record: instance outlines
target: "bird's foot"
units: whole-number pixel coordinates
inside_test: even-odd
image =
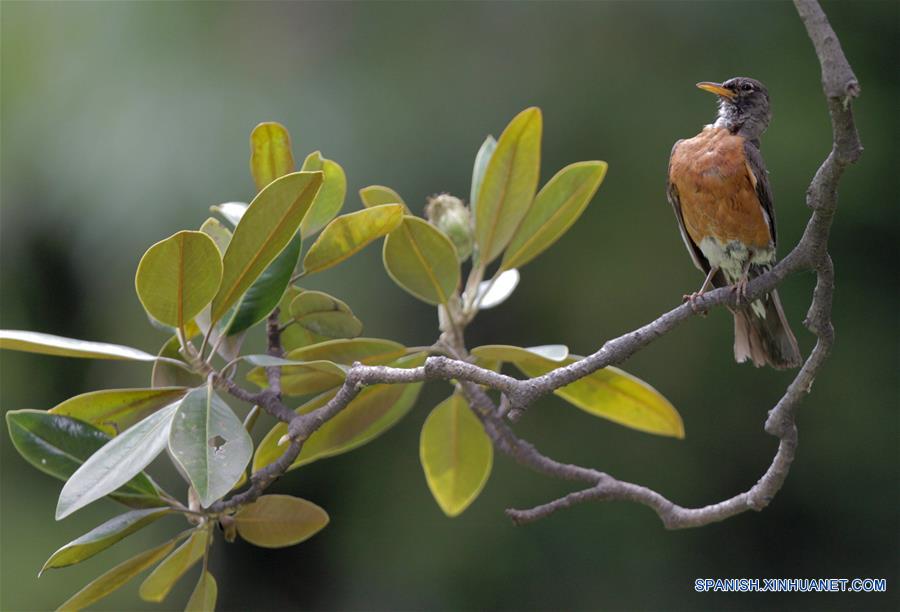
[[[747,290],[749,283],[749,277],[745,274],[739,281],[732,286],[732,290],[736,293],[736,301],[739,306],[743,302],[747,302]]]
[[[707,316],[708,312],[706,309],[704,309],[697,305],[696,301],[703,296],[704,292],[702,291],[698,291],[693,293],[683,295],[682,302],[688,302],[690,305],[693,312],[698,315],[703,317]]]

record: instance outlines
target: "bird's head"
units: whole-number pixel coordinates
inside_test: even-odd
[[[706,82],[697,83],[697,87],[717,95],[719,102],[718,118],[716,122],[717,126],[725,127],[733,133],[740,133],[748,139],[753,140],[759,137],[767,128],[771,117],[771,113],[767,89],[760,81],[745,77],[734,77],[722,83]]]

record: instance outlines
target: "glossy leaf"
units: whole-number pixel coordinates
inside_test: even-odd
[[[684,438],[684,427],[680,415],[668,400],[647,383],[615,367],[606,367],[554,392],[557,396],[589,413],[640,431],[679,438]],[[556,367],[573,363],[581,358],[572,356],[559,363],[535,357],[512,362],[527,376],[534,377],[543,374]]]
[[[252,455],[253,444],[242,423],[227,404],[207,385],[193,390],[180,402],[169,437],[169,449],[173,458],[190,481],[196,492],[203,507],[207,507],[228,493],[240,478]]]
[[[302,241],[301,235],[297,233],[293,237],[285,248],[254,282],[241,299],[235,311],[228,324],[226,334],[233,336],[255,325],[266,318],[278,304],[293,274],[300,256]]]
[[[539,179],[542,118],[540,109],[532,107],[523,111],[512,120],[501,136],[487,166],[478,196],[475,211],[475,234],[480,264],[486,266],[503,252],[532,203]]]
[[[347,407],[317,430],[304,444],[301,453],[289,469],[293,469],[320,459],[350,451],[374,439],[395,425],[412,407],[422,387],[422,382],[413,384],[375,385],[364,388]],[[259,444],[254,458],[252,470],[255,472],[276,460],[283,454],[283,448],[278,446],[278,441],[288,432],[285,423],[278,423]],[[318,396],[295,410],[300,414],[306,414],[322,406],[334,396],[334,390]],[[412,368],[422,365],[425,359],[425,354],[415,354],[400,359],[392,364],[396,367]]]
[[[402,222],[404,206],[397,204],[390,204],[365,209],[337,217],[328,224],[310,248],[304,259],[304,274],[310,274],[322,271],[340,263],[361,250],[370,243],[394,230]]]
[[[390,233],[384,243],[383,256],[384,265],[388,273],[397,284],[414,296],[430,304],[445,304],[454,293],[460,281],[460,269],[456,249],[448,237],[428,222],[413,216],[405,216],[399,227]]]
[[[402,204],[406,209],[406,204],[400,195],[394,190],[388,187],[379,185],[373,185],[360,189],[359,194],[363,205],[368,208],[389,204]]]
[[[202,377],[172,363],[165,360],[158,360],[154,363],[151,375],[151,387],[155,388],[176,387],[185,387],[190,388],[198,386],[204,382]],[[160,349],[158,356],[186,363],[179,352],[180,344],[176,336],[172,336]]]
[[[48,413],[68,416],[90,424],[110,435],[115,436],[159,409],[169,405],[183,397],[189,390],[183,387],[168,387],[145,389],[116,389],[96,391],[79,395],[64,401],[51,409]]]
[[[251,132],[250,141],[251,150],[250,169],[258,192],[262,190],[273,181],[294,171],[295,164],[292,152],[290,135],[284,126],[276,122],[265,122],[257,125]]]
[[[179,579],[196,563],[203,557],[206,552],[210,532],[204,528],[194,530],[186,541],[162,561],[147,577],[140,586],[139,593],[142,600],[154,602],[162,602]]]
[[[85,461],[110,441],[110,437],[95,427],[69,417],[36,410],[7,411],[6,418],[9,434],[14,446],[21,456],[40,471],[64,481],[69,479]],[[148,477],[141,473],[136,476],[110,495],[115,500],[132,507],[150,507],[163,505],[156,487]]]
[[[497,277],[491,280],[481,282],[478,287],[476,301],[480,310],[484,310],[496,307],[501,304],[512,295],[518,284],[520,279],[520,275],[516,269],[511,269],[499,273]]]
[[[553,362],[557,368],[569,355],[568,347],[564,345],[545,345],[525,348],[507,345],[485,345],[472,349],[471,354],[476,357],[482,359],[514,363],[526,361],[535,358]]]
[[[462,513],[478,496],[489,478],[493,459],[493,447],[479,420],[472,412],[465,398],[458,394],[454,394],[436,407],[428,416],[423,426],[420,438],[420,458],[428,486],[438,504],[447,516],[454,517]]]
[[[290,324],[293,320],[290,312],[290,308],[293,301],[303,291],[297,287],[290,284],[286,290],[279,305],[279,323],[283,329],[281,338],[283,347],[286,352],[305,346],[322,342],[330,339],[313,333],[299,325]]]
[[[252,202],[237,227],[223,259],[224,269],[221,286],[212,302],[211,311],[211,323],[216,323],[241,297],[244,293],[288,244],[296,232],[302,219],[311,205],[322,182],[322,174],[300,172],[287,175],[276,180],[264,188]]]
[[[114,491],[140,473],[165,447],[170,426],[178,406],[177,402],[156,412],[105,444],[82,464],[68,480],[61,491],[56,511],[56,519],[60,520],[92,502]]]
[[[301,224],[300,232],[304,238],[311,236],[327,225],[338,213],[342,208],[346,194],[347,182],[343,168],[336,162],[322,157],[318,150],[307,156],[302,167],[302,171],[321,171],[324,177],[322,186],[311,207]]]
[[[181,231],[155,244],[148,249],[140,260],[135,277],[135,285],[138,297],[149,315],[166,325],[180,328],[201,311],[212,299],[219,288],[222,276],[222,259],[218,249],[210,237],[200,231]]]
[[[204,570],[196,586],[185,607],[185,612],[214,612],[217,598],[217,584],[215,579],[209,571]]]
[[[477,153],[474,161],[470,193],[470,209],[474,212],[477,207],[478,194],[482,184],[487,166],[497,146],[497,141],[492,135],[488,135]]]
[[[54,552],[41,569],[39,575],[49,569],[59,568],[73,565],[90,558],[114,544],[173,511],[168,508],[151,508],[149,509],[135,510],[122,514],[111,519]]]
[[[316,291],[303,291],[291,302],[290,313],[293,320],[300,326],[319,336],[331,338],[355,338],[361,334],[363,325],[354,315],[346,303],[325,293]]]
[[[81,610],[104,598],[156,563],[170,552],[177,541],[172,540],[138,555],[116,566],[88,584],[59,607],[58,610],[67,612]]]
[[[327,513],[318,505],[303,499],[287,495],[263,495],[255,502],[242,507],[234,516],[237,532],[243,539],[257,546],[268,548],[279,548],[295,545],[309,538],[326,526],[330,520]]]
[[[223,257],[232,236],[232,232],[217,219],[213,217],[209,217],[204,221],[199,230],[211,238]]]
[[[577,220],[596,193],[606,173],[607,163],[600,161],[590,161],[572,164],[559,171],[539,192],[524,218],[516,230],[504,254],[501,269],[508,270],[525,265],[556,242]]]
[[[229,202],[218,205],[210,206],[210,212],[217,212],[234,226],[238,225],[249,205],[247,203],[239,202]]]
[[[38,332],[14,330],[0,330],[0,349],[12,350],[50,355],[85,358],[145,361],[154,361],[156,357],[140,350],[125,346],[67,338]]]

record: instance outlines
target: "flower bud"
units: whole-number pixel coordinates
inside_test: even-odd
[[[425,211],[428,221],[447,235],[456,247],[458,257],[460,262],[465,261],[471,255],[473,247],[473,231],[470,213],[468,208],[460,199],[448,194],[439,194],[429,199]]]

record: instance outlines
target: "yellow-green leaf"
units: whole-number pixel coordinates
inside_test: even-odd
[[[207,235],[213,240],[221,255],[224,255],[232,236],[232,232],[217,219],[213,217],[208,217],[200,227],[199,231]]]
[[[445,304],[454,293],[460,281],[460,268],[455,247],[448,237],[426,221],[413,216],[405,216],[399,227],[390,233],[384,243],[383,256],[384,265],[388,273],[397,284],[414,296],[430,304]]]
[[[163,601],[177,581],[196,563],[204,556],[207,548],[209,533],[206,528],[200,528],[193,531],[188,539],[156,567],[141,584],[139,591],[140,597],[146,601],[157,602]]]
[[[434,408],[425,421],[420,438],[420,458],[428,486],[438,504],[447,516],[454,517],[462,513],[480,494],[490,475],[493,458],[493,447],[478,418],[474,415],[465,399],[460,394],[455,394]]]
[[[166,358],[166,360],[158,359],[153,365],[151,376],[151,387],[155,388],[174,387],[196,387],[204,382],[202,377],[174,364],[171,360],[175,360],[187,365],[179,351],[180,343],[177,336],[172,336],[160,349],[158,356]],[[189,330],[188,335],[192,335]]]
[[[317,291],[303,291],[290,304],[290,314],[296,323],[315,334],[330,338],[354,338],[360,335],[363,327],[361,322],[354,315],[346,303],[325,293]]]
[[[212,574],[208,571],[204,570],[185,608],[185,612],[214,612],[217,598],[217,584]]]
[[[361,250],[370,243],[394,230],[402,222],[404,209],[401,204],[388,204],[365,209],[337,217],[328,224],[310,248],[304,259],[304,273],[309,274],[322,271],[340,263]]]
[[[210,323],[214,324],[234,305],[257,278],[290,242],[314,199],[322,181],[322,173],[298,172],[279,178],[264,188],[252,202],[237,227],[223,259],[224,265],[221,287],[212,302]]]
[[[108,434],[115,436],[157,410],[171,404],[185,395],[189,389],[182,387],[166,387],[147,389],[114,389],[89,392],[68,399],[48,411],[53,414],[66,415],[91,424]]]
[[[265,122],[257,125],[251,133],[250,142],[251,150],[250,169],[258,191],[262,191],[267,185],[278,178],[294,171],[295,164],[292,152],[290,135],[284,126],[276,122]]]
[[[283,330],[281,339],[284,348],[286,352],[305,346],[329,340],[329,338],[323,337],[313,333],[299,325],[290,324],[293,320],[290,311],[290,307],[293,301],[302,291],[297,286],[289,285],[286,290],[279,305],[279,323]]]
[[[503,252],[532,203],[539,179],[542,118],[540,109],[533,107],[523,111],[513,119],[503,132],[488,163],[479,192],[475,214],[475,236],[479,251],[479,264],[486,266]]]
[[[287,495],[263,495],[255,502],[242,507],[234,516],[237,532],[245,540],[257,546],[269,548],[277,548],[295,545],[309,538],[326,526],[330,520],[327,513],[318,505],[303,499]]]
[[[0,349],[11,350],[49,355],[84,358],[145,361],[154,361],[156,357],[140,350],[120,345],[74,339],[37,332],[14,330],[0,330]]]
[[[501,269],[507,270],[523,266],[552,245],[575,223],[595,194],[606,174],[607,164],[602,161],[589,161],[572,164],[561,170],[541,189],[513,236],[504,254]]]
[[[359,194],[363,205],[367,208],[388,204],[403,204],[405,209],[406,204],[400,195],[394,190],[388,187],[379,185],[373,185],[360,189]]]
[[[477,152],[473,166],[473,170],[470,191],[470,209],[474,212],[477,208],[477,200],[487,166],[497,146],[497,141],[492,135],[488,135]]]
[[[221,282],[223,266],[222,258],[216,245],[210,237],[199,231],[180,231],[172,236],[151,246],[140,259],[135,278],[135,285],[138,296],[147,313],[157,320],[167,325],[180,328],[200,312],[215,296]]]
[[[315,151],[306,158],[302,167],[302,171],[321,171],[324,176],[323,183],[309,211],[301,223],[301,234],[305,238],[316,233],[335,217],[342,207],[346,196],[347,182],[343,168],[336,162],[322,157],[319,151]]]
[[[58,611],[73,612],[81,610],[102,599],[116,590],[167,555],[175,545],[176,540],[172,540],[121,563],[92,581],[64,603],[59,606]]]
[[[510,345],[484,345],[472,349],[471,354],[477,358],[492,361],[516,363],[536,358],[555,362],[557,367],[569,356],[568,346],[562,345],[547,345],[524,348]]]

